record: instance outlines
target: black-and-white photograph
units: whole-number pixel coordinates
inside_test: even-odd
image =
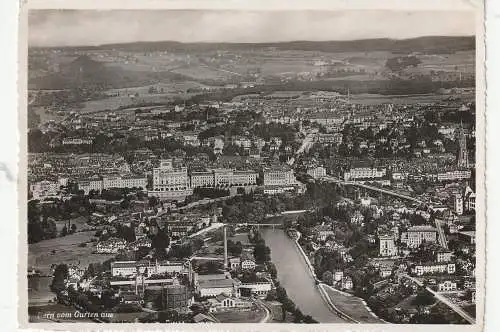
[[[29,323],[109,323],[440,324],[471,325],[482,321],[481,299],[476,299],[476,272],[485,268],[476,264],[476,226],[485,221],[476,212],[476,198],[484,170],[476,169],[476,58],[476,17],[474,11],[318,10],[145,10],[31,9],[28,14],[27,95],[27,208],[23,223],[27,223],[27,315]]]

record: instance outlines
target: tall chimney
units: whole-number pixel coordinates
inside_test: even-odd
[[[224,269],[227,270],[228,266],[228,262],[227,245],[227,232],[225,224],[223,227],[224,237]]]

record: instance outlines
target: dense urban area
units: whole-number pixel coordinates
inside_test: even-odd
[[[430,38],[403,41],[301,42],[267,44],[218,44],[144,43],[75,48],[29,48],[28,137],[28,205],[27,210],[29,310],[30,322],[69,322],[328,323],[475,324],[476,309],[476,219],[474,38]]]

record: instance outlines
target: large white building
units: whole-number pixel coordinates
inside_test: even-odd
[[[430,263],[426,264],[419,264],[415,265],[412,269],[412,273],[418,276],[421,276],[427,274],[445,274],[443,273],[451,274],[455,273],[456,268],[454,263]]]
[[[398,252],[397,247],[395,243],[394,238],[392,235],[382,235],[380,236],[379,237],[379,255],[382,257],[389,257],[396,256]]]
[[[186,167],[174,167],[172,160],[161,160],[159,168],[153,168],[153,190],[149,192],[149,196],[155,196],[161,199],[170,200],[184,200],[187,196],[192,195],[193,192],[191,188],[188,172]]]
[[[131,175],[127,176],[113,175],[109,175],[102,178],[98,177],[92,178],[87,179],[77,180],[79,190],[83,190],[86,195],[92,190],[99,192],[106,189],[115,188],[141,188],[145,189],[147,185],[147,178],[138,176]]]
[[[236,186],[240,186],[253,185],[257,184],[258,173],[253,171],[233,171],[233,174],[231,180],[231,185]]]
[[[214,187],[215,185],[215,181],[214,174],[211,172],[192,172],[190,177],[191,183],[191,187],[194,188],[200,188],[208,187],[206,188]]]
[[[62,144],[65,145],[89,145],[93,143],[93,138],[65,138],[62,140]]]
[[[455,171],[450,171],[438,173],[437,176],[437,180],[440,181],[447,181],[460,180],[467,179],[471,178],[471,171],[469,170],[453,170]]]
[[[129,277],[136,276],[138,273],[146,275],[148,277],[153,275],[164,274],[181,274],[188,271],[187,270],[183,262],[154,262],[154,263],[146,261],[145,262],[131,261],[117,261],[111,263],[111,270],[112,276],[117,277]]]
[[[208,299],[207,302],[209,305],[209,312],[219,312],[239,310],[250,310],[253,305],[252,302],[243,300],[239,298],[235,298],[228,296],[224,294],[221,294],[213,298]]]
[[[93,190],[97,192],[101,192],[103,188],[103,184],[102,179],[98,178],[100,179],[93,179],[81,180],[77,181],[78,187],[79,190],[83,190],[85,195],[88,195],[91,190]]]
[[[203,280],[199,281],[197,287],[197,291],[200,297],[214,297],[221,294],[225,294],[229,296],[235,297],[239,297],[239,293],[238,288],[239,284],[236,280],[229,278],[224,279],[217,279]]]
[[[103,189],[116,188],[141,188],[145,189],[147,185],[147,177],[127,176],[108,176],[103,178],[103,182],[102,187]]]
[[[58,182],[46,181],[41,181],[35,183],[30,186],[30,190],[33,196],[33,199],[41,199],[47,197],[52,197],[57,195],[60,187],[60,185]]]
[[[266,282],[243,283],[239,286],[240,293],[243,294],[242,289],[246,289],[248,290],[250,294],[254,294],[262,298],[265,298],[269,292],[273,289],[273,285],[271,281]]]
[[[239,186],[243,186],[256,185],[257,181],[258,173],[251,171],[241,171],[225,169],[218,169],[205,172],[192,172],[190,178],[191,182],[191,188],[206,187],[220,187]]]
[[[447,280],[443,282],[438,284],[438,291],[442,292],[453,291],[457,290],[457,283],[449,280]]]
[[[316,167],[308,168],[307,170],[307,174],[315,179],[325,177],[326,175],[326,170],[324,167],[320,166]]]
[[[367,179],[379,179],[385,177],[387,173],[385,168],[367,167],[351,167],[348,171],[344,172],[344,180],[346,181],[362,179],[366,180]]]
[[[407,231],[401,234],[401,243],[406,243],[409,248],[415,248],[419,247],[422,242],[432,243],[436,243],[437,239],[437,229],[433,227],[424,225],[422,226],[414,226],[410,227]]]
[[[292,169],[287,167],[272,167],[268,168],[263,168],[263,184],[266,186],[284,186],[295,185],[297,182]]]

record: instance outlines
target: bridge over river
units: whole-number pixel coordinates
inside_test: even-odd
[[[277,269],[278,273],[278,278],[281,284],[286,290],[288,295],[305,315],[310,315],[315,319],[321,323],[348,323],[334,313],[323,299],[315,283],[315,279],[311,273],[293,240],[288,237],[283,230],[277,229],[265,228],[260,231],[267,245],[271,250],[271,258]]]

